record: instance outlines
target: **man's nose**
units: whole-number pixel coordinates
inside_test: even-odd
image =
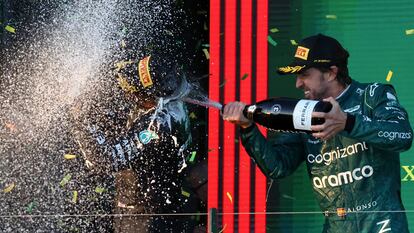
[[[303,85],[303,83],[302,78],[301,80],[299,76],[297,76],[296,79],[296,88],[300,89]]]

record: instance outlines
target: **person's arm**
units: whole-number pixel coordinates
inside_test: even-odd
[[[270,137],[267,140],[261,133],[256,125],[252,125],[251,127],[241,130],[241,140],[244,147],[248,154],[255,162],[264,174],[274,179],[285,177],[295,171],[303,160],[304,150],[301,135],[296,133],[277,133],[274,137]]]
[[[301,135],[293,133],[279,133],[270,139],[266,139],[258,129],[256,125],[244,117],[242,112],[246,104],[239,102],[233,102],[225,105],[223,112],[223,119],[241,126],[241,137],[242,143],[248,154],[256,163],[262,171],[263,173],[272,178],[279,178],[284,177],[292,173],[299,165],[303,160],[304,150]]]
[[[313,117],[321,117],[325,118],[325,124],[312,126],[313,136],[324,140],[328,140],[337,134],[347,137],[364,141],[380,149],[392,151],[404,151],[410,149],[412,142],[412,130],[408,119],[408,115],[404,108],[398,102],[394,88],[389,85],[385,85],[373,84],[366,89],[364,99],[364,103],[362,103],[367,110],[365,114],[346,114],[340,109],[339,105],[332,97],[325,100],[331,102],[333,106],[332,110],[328,113],[313,113]]]
[[[375,90],[375,86],[372,88],[367,88],[373,90],[365,94],[365,107],[370,108],[371,112],[371,117],[364,115],[354,115],[354,125],[348,132],[344,131],[342,135],[364,141],[384,150],[395,151],[403,151],[407,150],[411,147],[413,132],[409,122],[408,115],[405,109],[398,102],[394,88],[389,85],[378,85]]]

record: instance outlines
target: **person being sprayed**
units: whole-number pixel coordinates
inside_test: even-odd
[[[185,105],[180,98],[187,93],[189,85],[182,70],[177,66],[175,61],[154,54],[146,56],[138,61],[121,61],[116,64],[115,75],[123,97],[118,99],[122,104],[115,102],[110,110],[103,113],[106,119],[110,118],[115,120],[102,124],[92,119],[83,122],[83,130],[78,130],[76,134],[87,165],[93,170],[114,174],[115,180],[115,187],[114,210],[116,214],[127,214],[127,216],[116,217],[113,223],[115,232],[190,232],[194,225],[190,217],[178,217],[173,214],[188,211],[189,198],[182,194],[187,164],[184,157],[192,140],[190,130],[188,113]]]

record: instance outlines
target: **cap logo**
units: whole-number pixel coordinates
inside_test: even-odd
[[[309,52],[309,49],[301,46],[298,46],[297,50],[296,51],[295,57],[305,60],[307,60]]]
[[[305,69],[305,65],[303,66],[297,66],[291,67],[293,66],[280,67],[278,70],[284,73],[296,73],[303,69],[304,67]]]
[[[140,79],[141,82],[144,88],[153,85],[153,84],[149,70],[149,60],[151,56],[148,56],[139,61],[138,67],[138,71]]]

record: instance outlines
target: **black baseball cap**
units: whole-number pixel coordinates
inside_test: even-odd
[[[141,100],[155,100],[160,97],[165,97],[174,93],[181,83],[182,79],[182,70],[174,59],[170,59],[164,56],[160,56],[159,54],[153,54],[142,57],[140,60],[122,61],[116,64],[116,74],[120,87],[125,91],[134,94]]]
[[[289,74],[295,74],[300,73],[309,68],[314,67],[329,67],[333,65],[347,65],[349,54],[336,39],[322,34],[318,34],[313,36],[308,37],[299,42],[295,54],[293,62],[286,66],[278,68],[278,73],[282,75]]]

